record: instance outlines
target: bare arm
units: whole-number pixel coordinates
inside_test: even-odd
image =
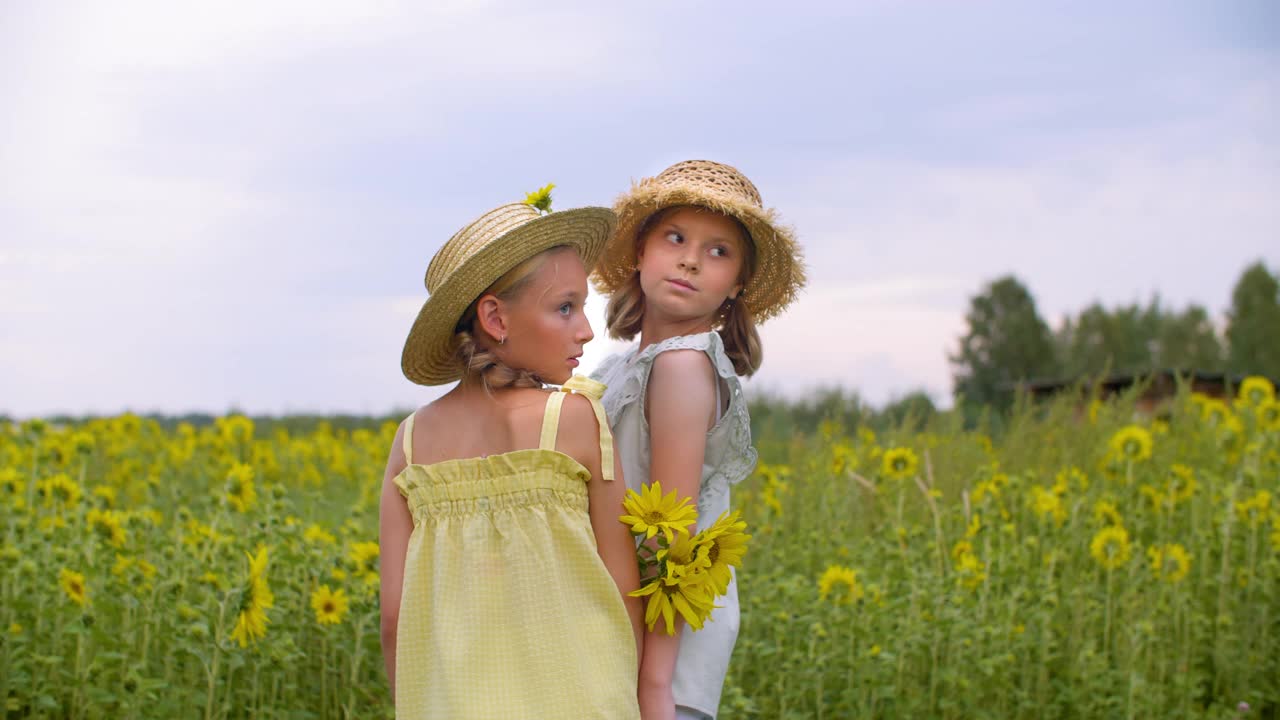
[[[604,481],[598,442],[582,442],[586,438],[598,438],[597,420],[591,407],[585,398],[572,396],[566,398],[564,413],[568,434],[580,448],[582,457],[588,461],[584,464],[593,476],[588,486],[589,515],[599,555],[622,595],[636,641],[638,659],[640,655],[643,635],[643,599],[627,596],[639,587],[639,574],[634,542],[625,525],[619,521],[626,488],[617,452],[614,453],[614,481]]]
[[[412,517],[407,504],[393,480],[407,465],[403,450],[403,434],[405,429],[403,422],[395,435],[385,472],[380,500],[380,584],[381,641],[388,680],[393,700],[395,695],[396,640],[408,540],[413,528]]]
[[[651,480],[661,481],[664,491],[676,490],[678,497],[698,498],[705,454],[706,434],[714,417],[716,375],[708,357],[698,350],[674,350],[659,354],[654,361],[648,385],[646,400],[651,442]],[[677,617],[676,635],[667,635],[661,623],[645,635],[640,676],[641,707],[645,717],[674,717],[674,705],[671,695],[671,685],[678,653],[682,623]]]

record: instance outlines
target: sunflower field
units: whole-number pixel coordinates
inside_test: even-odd
[[[739,575],[743,624],[722,699],[721,718],[1275,718],[1280,712],[1280,409],[1270,382],[1250,378],[1228,402],[1184,392],[1154,419],[1137,414],[1128,399],[1079,407],[1071,399],[1017,410],[996,433],[964,426],[957,412],[890,428],[824,422],[812,432],[757,433],[761,464],[733,496],[752,537]],[[321,423],[305,431],[230,415],[204,427],[174,426],[127,415],[67,424],[35,420],[0,424],[0,691],[8,718],[392,718],[379,641],[377,503],[395,422],[348,430]]]

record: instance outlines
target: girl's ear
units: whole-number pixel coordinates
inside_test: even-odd
[[[728,296],[730,300],[736,300],[741,294],[744,288],[744,284],[736,284],[730,291],[729,296]]]
[[[509,329],[505,305],[502,300],[491,294],[487,294],[481,297],[477,304],[477,323],[480,329],[486,333],[494,343],[500,344],[506,341]]]

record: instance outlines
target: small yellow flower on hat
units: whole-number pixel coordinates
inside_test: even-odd
[[[547,213],[551,212],[552,198],[552,191],[555,187],[554,183],[550,183],[545,186],[537,190],[527,193],[524,203],[536,209],[541,213]]]

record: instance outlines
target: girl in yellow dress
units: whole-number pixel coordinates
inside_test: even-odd
[[[593,333],[583,311],[587,277],[617,219],[607,208],[587,208],[544,214],[524,203],[491,210],[458,232],[434,255],[426,274],[428,297],[403,348],[402,367],[407,378],[424,386],[460,381],[447,394],[414,412],[401,424],[390,452],[380,504],[382,644],[398,718],[500,719],[537,718],[638,718],[637,659],[642,634],[640,601],[625,594],[639,587],[634,545],[619,518],[625,488],[599,398],[604,386],[571,374]]]

